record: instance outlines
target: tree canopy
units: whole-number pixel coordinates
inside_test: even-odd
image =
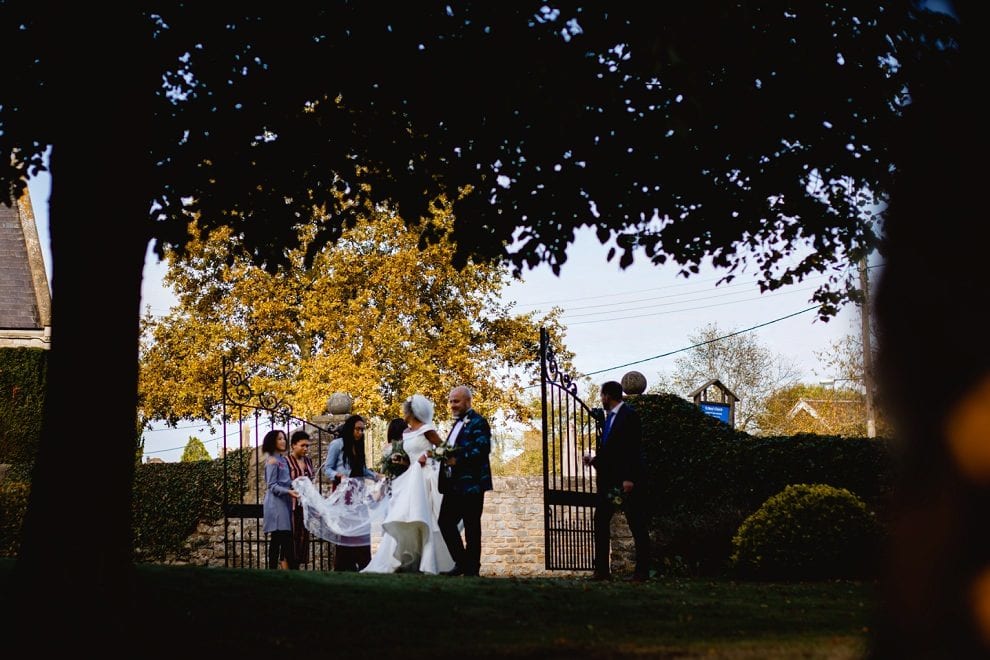
[[[821,271],[831,275],[815,294],[827,318],[857,286],[839,267],[872,251],[877,241],[870,203],[885,200],[897,168],[893,141],[902,111],[933,65],[945,59],[955,21],[906,1],[864,5],[827,2],[784,7],[750,2],[716,2],[686,6],[649,3],[617,9],[594,5],[558,8],[539,3],[418,3],[389,8],[360,3],[236,10],[202,3],[141,3],[131,10],[145,40],[142,93],[152,94],[153,130],[145,134],[152,235],[161,239],[157,250],[183,245],[190,213],[198,214],[203,229],[230,226],[257,261],[272,268],[288,260],[284,247],[300,243],[294,226],[317,210],[323,214],[309,257],[356,220],[354,199],[390,199],[410,224],[429,216],[430,203],[443,193],[455,195],[454,264],[463,265],[469,257],[507,260],[521,268],[546,262],[558,268],[578,226],[594,226],[625,265],[639,252],[658,264],[673,260],[689,274],[705,259],[731,270],[753,261],[770,289]],[[15,155],[2,176],[15,187],[52,139],[52,86],[37,83],[60,73],[58,60],[34,60],[32,48],[15,49],[50,30],[51,17],[15,2],[4,5],[9,22],[22,25],[9,60],[26,64],[12,86],[19,103],[3,105],[1,147]],[[437,228],[425,226],[423,240],[439,239]],[[794,252],[804,255],[795,265],[781,260]],[[347,191],[345,203],[333,191]]]
[[[529,414],[522,399],[524,389],[540,377],[537,352],[540,327],[546,327],[557,344],[557,353],[567,366],[570,354],[558,343],[563,334],[555,311],[545,315],[512,313],[512,304],[500,301],[499,294],[511,279],[506,267],[498,263],[467,264],[458,271],[448,260],[452,246],[445,239],[419,250],[417,234],[409,231],[401,218],[386,209],[371,209],[330,248],[324,246],[307,266],[304,257],[317,223],[301,225],[301,247],[289,253],[291,267],[272,274],[254,265],[229,228],[217,228],[208,237],[196,228],[184,255],[171,254],[165,282],[174,289],[180,304],[162,319],[146,315],[146,339],[142,352],[140,391],[143,416],[175,422],[183,418],[213,418],[219,414],[221,360],[224,356],[258,391],[290,404],[298,417],[320,414],[330,394],[340,390],[354,397],[354,410],[388,419],[399,414],[399,403],[413,393],[422,393],[441,403],[454,385],[470,384],[480,409],[493,413],[497,408],[516,417]],[[448,206],[437,208],[431,222],[444,230],[453,220]]]
[[[756,416],[755,421],[764,434],[780,436],[804,433],[866,437],[865,405],[862,393],[847,387],[828,387],[820,385],[797,384],[775,391],[766,398],[764,407]]]

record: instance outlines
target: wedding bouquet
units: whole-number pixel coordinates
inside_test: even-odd
[[[391,442],[390,450],[382,456],[379,467],[379,471],[389,479],[399,476],[409,468],[409,457],[402,447],[402,441]]]
[[[433,446],[428,452],[428,457],[433,459],[442,465],[447,461],[445,460],[456,455],[458,448],[455,446],[451,446],[444,443],[440,443],[442,444]]]
[[[625,494],[621,487],[615,485],[608,493],[608,501],[615,507],[621,509],[624,503]]]

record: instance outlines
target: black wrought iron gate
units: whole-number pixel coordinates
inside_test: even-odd
[[[600,436],[600,411],[592,409],[579,398],[576,384],[570,375],[560,372],[546,329],[541,329],[540,349],[542,413],[545,539],[545,565],[547,570],[594,570],[594,514],[596,490],[593,469],[583,464],[583,454],[597,449]]]
[[[263,501],[265,493],[264,462],[260,440],[265,432],[275,429],[284,430],[287,439],[295,428],[306,428],[311,437],[310,457],[316,469],[314,480],[321,492],[329,492],[330,486],[326,481],[321,467],[328,445],[335,435],[333,428],[321,428],[293,415],[291,407],[271,396],[253,392],[245,377],[225,359],[222,366],[222,410],[224,471],[223,475],[224,555],[225,566],[243,568],[266,568],[267,535],[263,531]],[[308,560],[299,567],[304,570],[329,571],[332,560],[332,545],[312,535],[309,542]],[[236,422],[236,431],[228,428]]]

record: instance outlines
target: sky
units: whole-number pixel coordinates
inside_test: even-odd
[[[592,374],[593,381],[618,380],[631,369],[644,374],[648,386],[656,381],[659,372],[671,373],[678,355],[649,359],[690,346],[689,336],[712,322],[728,333],[767,324],[751,332],[761,344],[790,361],[800,370],[802,383],[817,383],[835,376],[826,372],[816,354],[827,350],[831,343],[859,330],[858,309],[849,303],[828,323],[818,320],[814,310],[772,322],[813,306],[809,300],[819,280],[807,280],[760,296],[754,272],[743,272],[728,286],[715,286],[723,272],[707,267],[689,278],[678,276],[676,266],[657,267],[642,258],[623,271],[616,262],[605,261],[608,247],[600,244],[590,230],[578,234],[558,278],[546,266],[525,273],[523,283],[514,283],[503,292],[503,299],[516,302],[516,311],[549,310],[554,304],[563,308],[567,347],[575,353],[573,376]],[[210,454],[216,457],[221,442],[204,424],[180,423],[176,430],[156,426],[145,433],[145,456],[177,462],[190,436],[201,438]],[[144,271],[141,307],[159,315],[167,313],[176,298],[161,283],[165,268],[148,249]],[[30,182],[30,190],[45,260],[51,278],[47,199],[51,182],[44,173]],[[880,269],[870,270],[874,281]]]

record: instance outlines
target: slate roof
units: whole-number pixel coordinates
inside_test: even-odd
[[[50,324],[50,300],[48,284],[30,200],[26,194],[19,202],[10,207],[0,204],[0,331],[11,330],[42,331]]]

